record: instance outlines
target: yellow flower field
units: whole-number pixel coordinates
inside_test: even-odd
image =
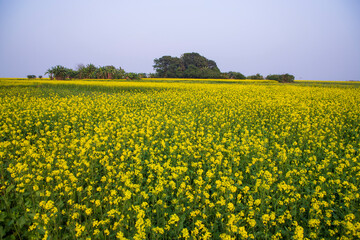
[[[360,84],[316,83],[279,84],[272,81],[235,83],[192,83],[155,80],[151,82],[16,80],[1,79],[0,87],[0,239],[226,239],[360,239],[360,120]]]

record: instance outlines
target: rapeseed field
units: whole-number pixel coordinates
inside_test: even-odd
[[[353,239],[360,238],[360,134],[360,87],[356,84],[283,84],[269,82],[225,83],[193,83],[157,81],[151,82],[76,81],[19,81],[0,80],[0,238],[7,239]]]

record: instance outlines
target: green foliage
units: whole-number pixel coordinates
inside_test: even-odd
[[[147,77],[150,78],[156,78],[157,76],[157,74],[155,73],[151,73],[147,74]]]
[[[265,78],[263,76],[258,73],[255,75],[251,75],[247,77],[247,79],[258,80],[262,80]]]
[[[79,63],[76,70],[70,69],[60,65],[58,65],[47,70],[45,74],[49,75],[50,79],[55,79],[59,80],[72,79],[131,79],[131,80],[145,78],[188,78],[211,79],[244,79],[263,80],[264,78],[260,73],[246,77],[242,73],[231,71],[226,73],[222,73],[217,66],[216,62],[208,59],[198,53],[183,53],[180,58],[166,55],[154,60],[153,68],[155,69],[156,73],[144,74],[146,73],[126,73],[120,66],[118,69],[112,65],[97,67],[93,64],[84,65]],[[279,81],[280,82],[294,82],[294,76],[289,74],[284,74],[282,75],[268,75],[266,79]],[[36,75],[27,75],[31,77]]]
[[[233,72],[231,71],[227,73],[226,72],[227,78],[232,79],[246,79],[246,76],[245,76],[239,72]]]
[[[97,67],[93,64],[89,64],[85,66],[82,64],[77,65],[77,70],[69,69],[59,65],[51,68],[47,70],[45,74],[49,74],[50,79],[56,78],[57,80],[72,79],[121,79],[125,78],[125,72],[120,66],[118,69],[111,65],[107,66],[101,66]]]
[[[145,73],[138,73],[139,77],[142,78],[146,78],[149,76]]]
[[[272,74],[274,75],[269,75],[265,78],[269,80],[273,80],[283,83],[289,83],[294,82],[295,77],[293,75],[287,74]]]
[[[37,77],[34,75],[27,75],[27,78],[30,79],[35,79]]]
[[[34,214],[26,211],[26,208],[30,206],[30,196],[26,196],[29,198],[24,198],[15,192],[16,189],[14,184],[9,184],[4,187],[2,191],[0,191],[0,239],[28,239],[32,234],[27,230],[31,224],[31,220]],[[23,195],[29,195],[28,193]]]
[[[89,79],[97,77],[95,73],[97,69],[95,65],[93,64],[88,64],[87,66],[80,70],[82,71],[82,75],[81,79]]]
[[[180,58],[168,56],[164,56],[158,59],[153,60],[155,61],[153,66],[156,71],[156,77],[173,78],[220,78],[222,77],[221,73],[216,64],[214,60],[209,60],[197,53],[184,53]]]
[[[118,68],[120,69],[116,69],[116,71],[113,76],[114,79],[121,79],[125,78],[126,73],[125,70],[120,67]]]
[[[139,74],[131,72],[125,74],[126,78],[126,79],[131,80],[139,80],[140,78]]]
[[[183,69],[180,58],[168,56],[164,56],[162,57],[154,60],[154,64],[153,66],[156,71],[156,76],[159,77],[164,77],[173,78],[180,77],[181,73]]]
[[[78,77],[78,72],[72,69],[67,69],[66,76],[66,78],[73,79],[79,78]]]
[[[44,74],[48,74],[50,77],[50,79],[52,79],[54,78],[58,80],[65,80],[67,77],[69,73],[69,69],[66,68],[66,67],[59,65],[56,66],[51,68],[47,70],[48,71]]]
[[[41,78],[44,76],[40,75],[38,77],[39,79],[43,79]]]

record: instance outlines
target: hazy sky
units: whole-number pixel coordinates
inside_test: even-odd
[[[216,62],[221,71],[237,71],[247,75],[259,73],[264,75],[288,72],[295,75],[296,79],[339,80],[360,80],[360,0],[207,0],[39,0],[0,0],[0,77],[25,77],[29,74],[43,75],[50,66],[61,65],[75,69],[78,64],[112,65],[123,68],[128,72],[153,72],[153,60],[165,55],[178,56],[187,52],[196,52]]]

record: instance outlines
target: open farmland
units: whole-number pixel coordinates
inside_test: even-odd
[[[47,239],[147,239],[304,239],[351,239],[360,238],[360,128],[360,83],[299,82],[292,84],[280,84],[270,81],[217,81],[211,82],[149,80],[145,82],[107,81],[82,81],[10,80],[2,79],[0,86],[0,238]]]

